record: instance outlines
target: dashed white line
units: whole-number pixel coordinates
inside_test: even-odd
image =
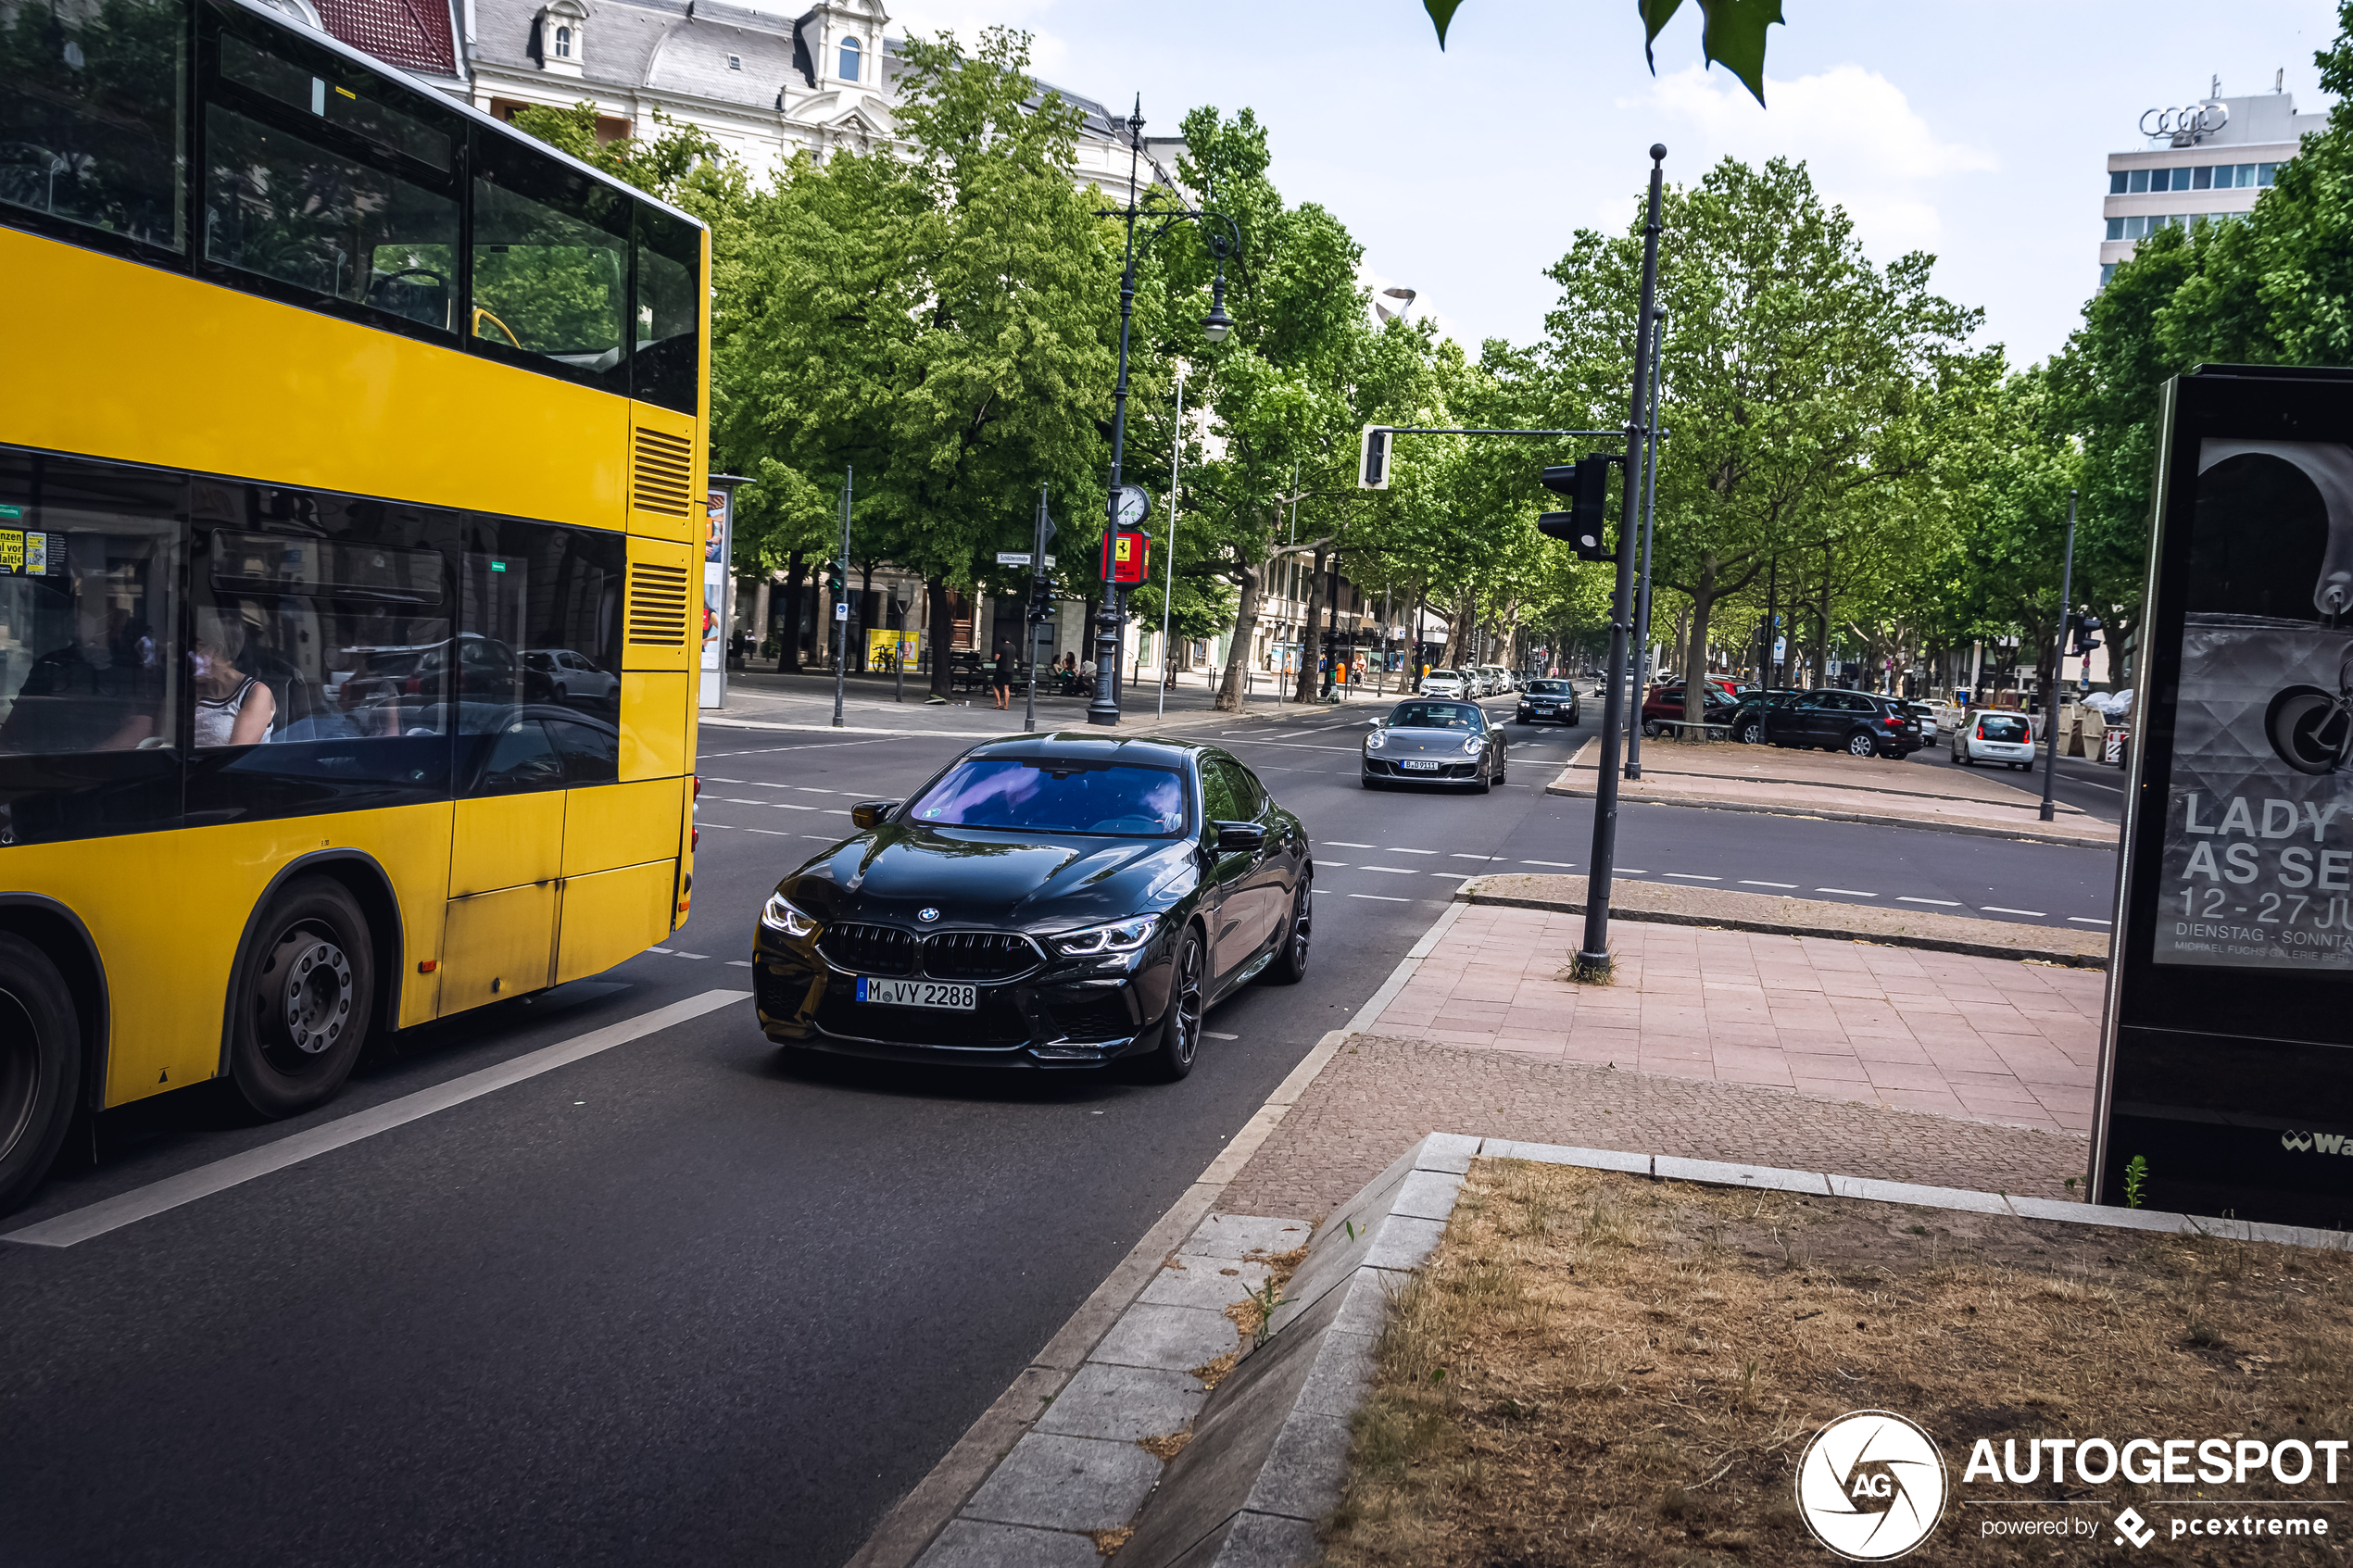
[[[1741,879],[1741,885],[1769,887],[1784,889],[1793,889],[1800,884],[1779,882]]]
[[[1327,859],[1318,862],[1323,866],[1328,868],[1350,869],[1350,863],[1331,861]]]
[[[1396,874],[1415,874],[1410,868],[1396,868],[1367,865],[1357,868],[1372,872],[1385,872]]]
[[[1209,1031],[1205,1030],[1202,1032],[1205,1037],[1215,1039],[1231,1041],[1239,1038],[1238,1035]]]
[[[1421,849],[1410,848],[1403,847],[1389,846],[1390,852],[1421,855],[1435,855],[1441,852]]]
[[[1375,847],[1371,844],[1364,843],[1355,843],[1348,841],[1325,841],[1334,847]]]
[[[2084,917],[2075,916],[2066,918],[2072,922],[2108,926],[2111,924],[2111,921],[2091,917]]]
[[[1460,852],[1453,852],[1450,858],[1466,859],[1483,861],[1491,861],[1503,859],[1504,857],[1473,854]]]
[[[1720,876],[1699,873],[1670,872],[1663,873],[1667,876],[1691,880],[1718,881],[1722,880]]]
[[[728,967],[736,967],[753,968],[752,963],[749,960],[727,960]]]
[[[1831,887],[1818,887],[1813,890],[1817,892],[1863,897],[1875,897],[1879,896],[1875,892]]]
[[[2042,918],[2046,918],[2045,911],[1993,906],[1981,906],[1981,910],[1984,912],[1996,912]]]
[[[1363,893],[1352,893],[1346,896],[1354,898],[1373,899],[1378,901],[1407,902],[1412,900],[1408,898]]]
[[[1943,907],[1960,907],[1958,901],[1921,897],[1910,896],[1898,896],[1897,901],[1909,902],[1917,904]]]
[[[1573,866],[1573,862],[1560,862],[1540,859],[1523,859],[1519,863],[1564,869]]]

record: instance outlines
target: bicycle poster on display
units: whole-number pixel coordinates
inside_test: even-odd
[[[2100,1201],[2121,1202],[2126,1171],[2137,1158],[2148,1203],[2161,1209],[2338,1227],[2353,1220],[2353,372],[2208,366],[2168,384],[2148,577],[2141,726],[2133,764],[2098,1091],[2093,1180]]]

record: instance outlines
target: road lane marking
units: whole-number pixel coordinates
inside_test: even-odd
[[[2106,926],[2112,924],[2110,921],[2093,917],[2066,917],[2070,922],[2096,924]]]
[[[1408,902],[1413,900],[1403,897],[1358,893],[1351,893],[1346,896],[1354,898],[1363,898],[1379,901]]]
[[[1501,860],[1504,857],[1456,852],[1453,852],[1450,858],[1466,859],[1484,861]]]
[[[1575,865],[1571,862],[1559,862],[1539,859],[1524,859],[1519,863],[1566,869]]]
[[[1395,868],[1380,866],[1366,865],[1357,868],[1372,872],[1384,872],[1395,874],[1416,874],[1409,868]]]
[[[1813,891],[1869,898],[1879,897],[1875,892],[1831,887],[1818,887]]]
[[[1209,1038],[1230,1041],[1238,1039],[1239,1036],[1236,1035],[1202,1030],[1202,1035]]]
[[[1720,876],[1698,873],[1667,872],[1666,876],[1692,880],[1717,881],[1721,880]]]
[[[2045,911],[2008,908],[1994,906],[1981,906],[1981,910],[1984,912],[1997,912],[2042,918],[2047,918]]]
[[[1960,907],[1958,901],[1921,897],[1910,896],[1898,896],[1897,901],[1910,902],[1918,904],[1944,907]]]
[[[1375,846],[1365,843],[1357,843],[1347,841],[1326,841],[1335,847],[1374,847]]]
[[[1770,887],[1784,889],[1794,889],[1798,884],[1778,882],[1741,879],[1741,885]]]
[[[56,1248],[69,1247],[288,1167],[749,998],[751,993],[735,989],[713,989],[637,1016],[389,1101],[4,1235],[0,1240]]]
[[[1422,855],[1435,855],[1441,852],[1411,848],[1403,847],[1391,846],[1388,847],[1390,852]]]

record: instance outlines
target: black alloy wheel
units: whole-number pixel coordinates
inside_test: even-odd
[[[1858,730],[1848,738],[1846,749],[1850,755],[1860,758],[1877,756],[1881,748],[1877,740],[1869,731]]]
[[[253,1110],[272,1120],[297,1114],[331,1099],[348,1076],[365,1046],[373,999],[373,953],[367,920],[346,888],[324,876],[297,877],[278,894],[255,929],[255,940],[233,985],[229,1047],[230,1074]]]
[[[46,1173],[65,1137],[74,1108],[82,1056],[78,1013],[70,991],[55,965],[37,946],[13,934],[0,933],[0,1213],[11,1212],[27,1199]]]
[[[1270,984],[1295,985],[1306,976],[1312,935],[1313,885],[1311,874],[1303,871],[1295,888],[1283,943],[1262,978]]]
[[[1730,732],[1730,739],[1736,744],[1755,744],[1757,738],[1755,720],[1752,718],[1736,721]]]
[[[1202,946],[1198,929],[1189,928],[1180,941],[1172,968],[1170,998],[1163,1023],[1161,1042],[1149,1059],[1153,1075],[1164,1083],[1181,1080],[1191,1072],[1198,1052],[1205,1008]]]

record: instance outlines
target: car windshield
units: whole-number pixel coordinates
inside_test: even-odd
[[[1400,704],[1389,717],[1389,726],[1398,728],[1474,731],[1483,728],[1483,716],[1478,708],[1466,704],[1421,702]]]
[[[1542,694],[1564,695],[1570,693],[1571,688],[1567,682],[1554,680],[1544,679],[1534,681],[1529,684],[1527,690],[1532,694]]]
[[[1456,671],[1442,669],[1436,669],[1427,672],[1426,679],[1436,680],[1455,680],[1461,678]]]
[[[1981,718],[1978,727],[1980,738],[1994,742],[2024,743],[2029,739],[2029,726],[2024,719],[2013,716],[1987,715]]]
[[[1164,836],[1183,832],[1186,820],[1185,792],[1181,777],[1172,770],[1072,759],[979,757],[956,764],[909,808],[911,819],[927,825],[1012,829],[1050,833]]]

